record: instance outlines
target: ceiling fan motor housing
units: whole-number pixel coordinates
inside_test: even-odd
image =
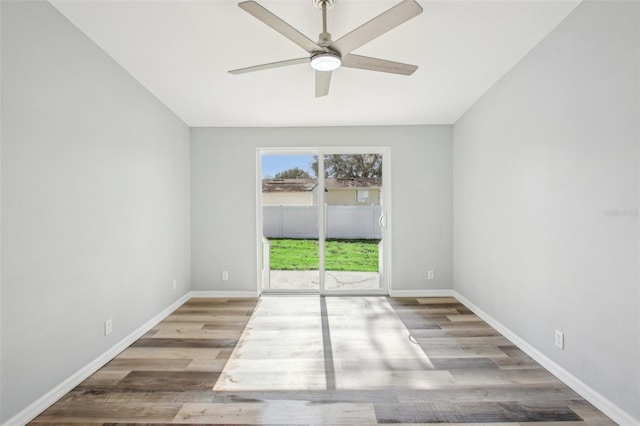
[[[333,42],[332,38],[330,33],[327,32],[323,32],[319,34],[319,38],[317,44],[322,47],[326,49],[324,50],[329,50],[328,48]]]

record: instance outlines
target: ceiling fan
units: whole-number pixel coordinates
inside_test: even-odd
[[[334,6],[336,0],[312,0],[314,5],[322,11],[322,30],[316,43],[253,0],[239,3],[239,7],[287,38],[308,52],[309,56],[232,70],[228,73],[235,74],[240,74],[274,68],[307,63],[315,70],[315,97],[327,96],[329,90],[332,72],[341,66],[346,67],[405,75],[411,75],[419,66],[352,54],[352,51],[418,15],[424,10],[415,0],[405,0],[335,41],[332,40],[331,35],[327,30],[327,10]]]

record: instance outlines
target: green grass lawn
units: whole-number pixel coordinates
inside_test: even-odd
[[[378,240],[327,240],[325,254],[325,270],[344,271],[378,272]],[[288,239],[270,239],[271,250],[270,255],[270,269],[275,270],[319,270],[318,240]]]

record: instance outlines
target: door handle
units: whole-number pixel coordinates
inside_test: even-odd
[[[380,228],[385,229],[386,229],[386,215],[383,213],[382,212],[379,218],[379,224]]]

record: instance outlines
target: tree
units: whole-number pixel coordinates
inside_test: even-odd
[[[311,177],[308,172],[297,167],[285,170],[276,174],[274,178],[283,179],[310,179]]]
[[[326,178],[346,179],[351,178],[382,178],[382,154],[333,154],[324,156],[325,174]],[[316,156],[311,166],[316,176],[318,176],[318,159]]]

